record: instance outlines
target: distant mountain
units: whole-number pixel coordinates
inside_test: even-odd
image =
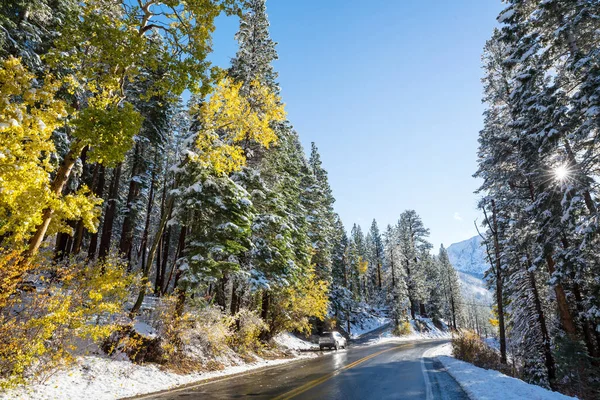
[[[485,304],[492,304],[492,294],[487,288],[483,278],[484,273],[489,267],[489,263],[485,252],[485,248],[481,246],[482,240],[480,236],[476,236],[467,240],[450,245],[447,250],[450,261],[454,268],[458,271],[463,297],[469,300],[473,300],[478,303]]]
[[[484,273],[489,267],[489,263],[485,252],[485,248],[481,246],[482,240],[480,236],[476,236],[467,240],[452,244],[447,249],[448,254],[450,261],[456,270],[473,276],[479,278],[483,278]]]

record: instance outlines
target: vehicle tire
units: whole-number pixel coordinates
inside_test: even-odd
[[[322,346],[320,346],[320,351],[323,351],[324,349],[324,347]]]
[[[334,347],[334,348],[337,352],[338,348],[337,342]]]

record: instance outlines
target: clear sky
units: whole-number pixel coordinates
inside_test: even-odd
[[[289,119],[298,132],[306,150],[312,141],[317,142],[336,200],[335,208],[348,229],[356,222],[366,231],[375,217],[382,231],[389,224],[395,223],[403,209],[416,209],[431,232],[431,241],[436,248],[442,243],[447,246],[475,235],[473,221],[480,216],[476,208],[477,196],[473,193],[480,183],[471,176],[476,170],[477,135],[482,126],[481,51],[496,24],[495,18],[504,5],[498,0],[267,0],[267,8],[271,25],[271,36],[278,44],[279,60],[275,63]],[[217,23],[212,61],[226,68],[237,50],[233,36],[238,27],[238,19],[221,17]]]

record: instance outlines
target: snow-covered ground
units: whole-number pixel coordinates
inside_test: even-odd
[[[418,317],[416,318],[427,327],[428,331],[420,331],[417,326],[414,320],[410,320],[411,327],[411,331],[408,335],[398,336],[393,335],[391,327],[380,334],[378,338],[374,338],[368,342],[369,345],[390,342],[399,342],[420,340],[443,339],[451,339],[451,333],[447,330],[441,330],[434,325],[431,319]]]
[[[448,343],[429,350],[422,356],[427,357],[437,357],[447,370],[459,384],[471,399],[476,400],[519,400],[523,399],[534,400],[565,400],[574,398],[563,395],[559,393],[550,391],[538,386],[530,384],[518,379],[507,376],[495,370],[488,370],[477,367],[469,363],[458,360],[451,356],[451,344]]]
[[[299,358],[317,357],[316,353],[304,353],[293,358],[270,360],[259,360],[253,363],[231,366],[219,371],[197,373],[182,375],[162,370],[156,365],[140,365],[134,364],[129,361],[97,356],[87,356],[80,358],[78,364],[69,369],[57,372],[45,382],[31,385],[0,393],[0,399],[5,400],[29,399],[44,400],[70,400],[89,399],[98,400],[122,398],[169,389],[182,385],[244,372],[259,368],[272,366],[289,362]],[[308,348],[311,344],[300,339],[291,334],[279,334],[275,342],[288,349],[298,350]],[[140,331],[145,327],[140,326]]]
[[[359,323],[353,324],[351,326],[351,338],[354,339],[358,338],[363,335],[379,328],[389,323],[390,319],[384,316],[379,316],[373,315],[363,320]]]
[[[291,333],[284,332],[277,335],[272,339],[281,347],[286,348],[292,350],[318,350],[319,348],[318,344],[312,343],[301,339]]]

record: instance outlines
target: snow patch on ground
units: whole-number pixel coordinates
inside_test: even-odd
[[[280,346],[292,350],[317,350],[320,348],[317,344],[306,341],[299,338],[291,333],[285,332],[277,335],[273,338],[274,342]]]
[[[390,321],[389,317],[372,315],[368,318],[363,319],[361,322],[355,324],[351,324],[351,338],[354,339],[358,338],[363,335],[379,328],[389,323]]]
[[[489,347],[499,352],[500,350],[500,344],[498,339],[493,337],[483,338],[484,343]]]
[[[427,329],[426,331],[420,331],[415,320],[410,320],[411,329],[411,333],[403,336],[397,336],[392,333],[392,329],[391,327],[380,334],[378,338],[373,339],[368,342],[369,345],[391,342],[400,342],[439,339],[451,339],[451,334],[445,325],[444,326],[445,330],[441,330],[434,325],[431,319],[427,318],[417,317],[417,320],[420,321],[421,325],[425,325]]]
[[[138,321],[137,320],[133,326],[133,330],[138,334],[143,337],[150,339],[154,339],[158,336],[155,330],[149,325],[144,322]]]
[[[538,386],[530,384],[518,379],[510,377],[494,370],[488,370],[477,367],[469,363],[461,361],[451,357],[452,349],[451,344],[447,343],[428,350],[423,354],[423,357],[436,357],[444,366],[448,372],[459,384],[471,399],[476,400],[519,400],[523,399],[534,400],[558,400],[575,399],[556,392],[550,391]]]
[[[361,302],[353,309],[351,319],[349,335],[351,339],[356,339],[363,335],[379,328],[387,324],[391,321],[388,317],[388,311],[386,308],[379,306],[373,306],[363,302]],[[340,326],[347,328],[347,322],[342,320]]]
[[[423,357],[431,357],[448,356],[452,356],[452,344],[450,343],[445,343],[445,344],[428,349],[423,355]]]
[[[253,363],[228,367],[220,371],[206,372],[182,375],[162,370],[157,365],[138,365],[125,361],[96,356],[87,356],[80,359],[78,364],[67,370],[57,372],[44,383],[40,383],[14,389],[0,394],[0,399],[5,400],[30,399],[43,400],[77,400],[82,399],[105,400],[127,397],[169,389],[182,385],[244,372],[259,368],[286,363],[299,358],[305,358],[316,357],[315,353],[308,353],[298,357],[289,359],[265,360],[260,359]]]

